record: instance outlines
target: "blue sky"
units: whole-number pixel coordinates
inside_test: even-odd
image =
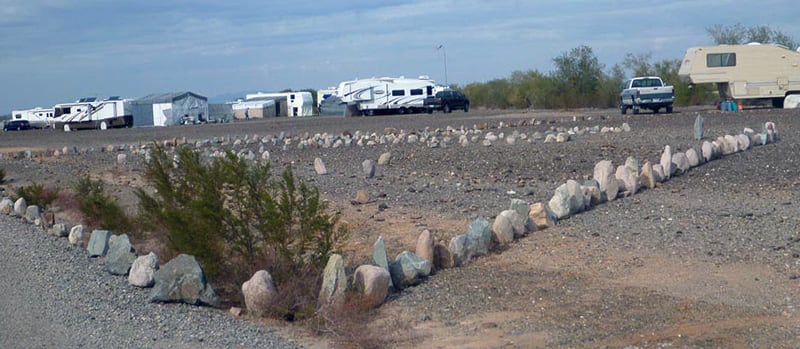
[[[681,58],[688,47],[712,44],[704,28],[717,24],[768,25],[800,39],[800,26],[794,1],[656,0],[620,1],[518,0],[471,1],[467,0],[391,1],[315,1],[121,0],[0,0],[0,116],[14,109],[46,107],[88,96],[119,95],[130,99],[151,93],[189,90],[210,97],[239,92],[328,87],[356,77],[425,75],[444,83],[444,53],[447,57],[447,82],[462,84],[507,77],[515,70],[552,71],[552,59],[580,45],[588,45],[607,68],[622,61],[626,53],[652,53],[653,60]]]

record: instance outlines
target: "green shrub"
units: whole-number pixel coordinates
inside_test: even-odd
[[[204,162],[198,152],[186,147],[178,149],[175,157],[169,156],[161,146],[156,145],[151,158],[146,165],[145,175],[153,189],[152,193],[142,189],[135,191],[139,199],[140,216],[149,229],[161,233],[172,252],[192,254],[199,260],[211,280],[236,289],[256,270],[265,269],[270,271],[279,290],[298,281],[313,279],[314,285],[305,284],[305,289],[318,290],[321,279],[309,275],[320,275],[330,254],[335,253],[346,241],[349,232],[338,224],[338,215],[327,214],[328,206],[320,197],[317,188],[310,187],[294,176],[290,167],[285,168],[280,178],[272,178],[269,163],[251,163],[228,151],[225,156]],[[316,292],[286,292],[279,303],[281,316],[299,318],[311,315],[316,303]]]
[[[126,215],[116,199],[105,192],[103,182],[99,180],[93,180],[87,176],[77,181],[73,187],[78,208],[82,215],[85,223],[89,226],[120,232],[130,233],[133,225],[131,219]]]
[[[58,198],[59,190],[58,188],[46,187],[42,184],[34,182],[28,186],[24,186],[17,188],[15,193],[18,198],[24,198],[26,203],[29,205],[36,205],[43,209],[47,208]]]

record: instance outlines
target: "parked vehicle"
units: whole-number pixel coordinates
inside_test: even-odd
[[[12,120],[27,120],[32,128],[44,128],[52,126],[54,115],[54,109],[50,108],[41,108],[37,107],[37,108],[21,110],[12,110]]]
[[[133,119],[131,114],[126,112],[127,101],[114,96],[104,100],[98,100],[94,97],[82,98],[73,103],[65,103],[54,105],[54,117],[55,127],[68,131],[80,129],[99,129],[104,130],[115,127],[129,127],[133,126]]]
[[[673,113],[674,91],[673,86],[665,85],[660,77],[652,76],[646,77],[635,77],[626,81],[620,94],[620,110],[622,114],[626,114],[627,110],[632,109],[633,114],[638,114],[641,109],[648,109],[658,114],[660,108],[665,108],[667,113]]]
[[[13,120],[5,122],[5,123],[3,127],[3,131],[15,131],[28,130],[32,128],[28,120]]]
[[[712,83],[716,84],[721,100],[746,100],[753,101],[764,100],[771,103],[774,107],[797,108],[800,103],[800,53],[780,45],[751,43],[746,45],[723,45],[688,48],[679,70],[679,76],[691,84]]]
[[[341,82],[336,90],[336,94],[347,107],[347,115],[403,114],[420,112],[425,111],[423,102],[426,97],[433,95],[434,87],[434,81],[425,76],[417,78],[396,78],[386,77],[380,78],[360,79]]]
[[[462,92],[450,89],[436,92],[435,96],[425,98],[424,103],[428,113],[431,113],[435,110],[439,110],[445,113],[449,113],[455,109],[461,109],[468,113],[470,101]]]

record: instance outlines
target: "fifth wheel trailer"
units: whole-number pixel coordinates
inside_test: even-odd
[[[779,45],[750,43],[746,45],[721,45],[688,48],[679,70],[679,76],[692,84],[712,83],[716,84],[721,98],[748,101],[764,100],[771,101],[774,107],[796,108],[800,99],[800,53]]]
[[[418,78],[395,78],[387,77],[351,80],[341,82],[336,91],[337,95],[347,106],[348,115],[372,115],[380,113],[395,113],[399,114],[425,112],[424,101],[426,97],[433,96],[435,92],[435,82],[424,75]]]

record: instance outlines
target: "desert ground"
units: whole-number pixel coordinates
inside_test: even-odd
[[[531,203],[548,201],[556,188],[568,179],[589,179],[598,160],[610,160],[621,166],[628,157],[657,163],[666,144],[676,153],[701,143],[694,139],[693,124],[698,114],[705,118],[705,141],[739,133],[747,126],[759,132],[764,121],[776,122],[780,141],[735,153],[697,167],[654,188],[603,204],[494,250],[492,254],[472,260],[463,267],[438,271],[423,283],[391,295],[363,327],[388,339],[382,345],[400,348],[793,348],[800,347],[800,167],[800,112],[795,110],[751,109],[727,114],[706,107],[679,108],[672,114],[619,115],[618,110],[516,111],[484,111],[348,118],[336,117],[252,120],[230,124],[69,132],[42,130],[0,133],[0,167],[6,171],[6,194],[33,181],[65,188],[85,174],[102,180],[130,211],[136,204],[130,189],[147,185],[143,177],[143,157],[129,150],[150,142],[219,140],[218,147],[269,152],[273,169],[291,165],[299,176],[317,187],[351,229],[351,239],[345,258],[350,268],[370,262],[372,245],[380,235],[385,238],[390,258],[405,250],[413,250],[419,232],[428,228],[446,245],[453,236],[466,232],[470,221],[480,216],[491,219],[517,198]],[[258,141],[281,134],[299,138],[321,134],[384,133],[390,131],[440,136],[435,146],[425,142],[299,149],[296,142],[286,146]],[[546,143],[531,136],[548,130],[601,127],[621,128],[626,123],[631,131],[575,134],[565,143]],[[310,347],[334,346],[341,337],[316,338],[287,323],[267,322],[282,334]],[[444,140],[448,128],[481,129],[481,138],[488,132],[505,136],[488,147],[477,141],[464,146],[456,139]],[[376,159],[385,152],[391,152],[391,163],[379,166],[373,178],[363,176],[361,162]],[[358,190],[369,191],[372,199],[366,204],[352,203]],[[330,174],[316,175],[313,165],[315,157],[324,161]],[[57,212],[56,219],[78,224],[70,212]],[[503,139],[517,133],[528,136],[511,144]],[[117,154],[128,153],[127,163],[117,164]]]

